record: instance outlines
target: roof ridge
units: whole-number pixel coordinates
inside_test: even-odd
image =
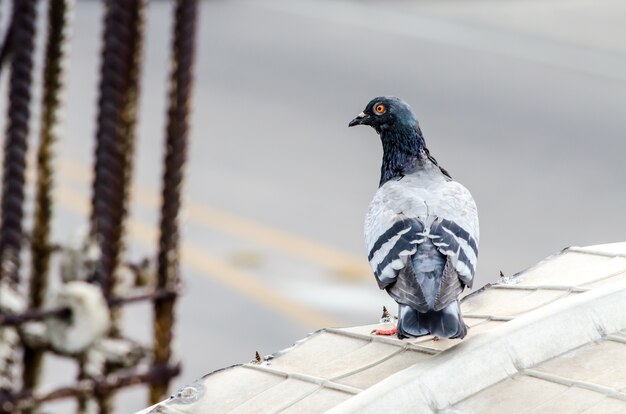
[[[427,360],[422,361],[391,376],[330,410],[334,414],[352,412],[380,412],[391,409],[395,412],[411,412],[432,413],[456,403],[518,372],[610,334],[626,328],[626,314],[623,307],[626,302],[626,281],[622,281],[560,300],[529,312],[499,327],[471,338]]]

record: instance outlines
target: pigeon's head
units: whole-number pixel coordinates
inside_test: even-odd
[[[402,100],[396,97],[378,97],[371,100],[363,111],[349,123],[349,127],[360,125],[368,125],[376,129],[379,133],[385,130],[400,129],[416,129],[417,121],[413,112],[409,105]]]

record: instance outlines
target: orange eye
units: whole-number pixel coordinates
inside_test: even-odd
[[[374,108],[375,113],[380,115],[384,113],[386,109],[384,105],[382,104],[377,104]]]

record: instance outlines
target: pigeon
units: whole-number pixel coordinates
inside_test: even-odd
[[[477,264],[479,231],[477,208],[473,197],[465,187],[452,179],[449,173],[439,165],[427,148],[418,121],[409,105],[397,97],[377,97],[370,101],[364,110],[348,126],[369,125],[379,134],[384,149],[379,186],[368,209],[364,227],[369,262],[380,289],[384,289],[399,305],[397,325],[393,329],[375,331],[380,335],[397,335],[400,339],[430,335],[445,338],[463,338],[468,331],[461,314],[459,296],[465,287],[471,288]]]

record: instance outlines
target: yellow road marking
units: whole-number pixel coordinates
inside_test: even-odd
[[[272,289],[250,275],[222,261],[205,250],[183,240],[181,247],[181,258],[184,265],[252,300],[265,306],[298,323],[314,329],[325,327],[342,325],[339,321],[300,304]],[[55,202],[65,209],[81,215],[86,215],[90,213],[89,199],[78,192],[62,186],[55,188]],[[130,236],[142,244],[152,247],[157,245],[158,232],[156,227],[132,218],[127,221]]]
[[[326,246],[259,223],[187,200],[184,205],[189,222],[243,239],[252,241],[310,262],[320,264],[337,274],[348,278],[369,277],[371,271],[364,257],[360,258]],[[81,183],[90,183],[93,175],[91,170],[67,158],[59,160],[60,172],[64,178]],[[160,196],[157,192],[133,185],[131,198],[144,206],[152,208],[160,208]]]

